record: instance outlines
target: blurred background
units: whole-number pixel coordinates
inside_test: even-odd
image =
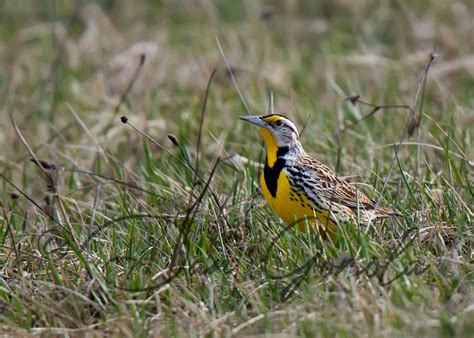
[[[167,336],[285,332],[306,336],[411,336],[414,332],[422,336],[468,336],[472,329],[472,184],[474,120],[474,0],[342,0],[326,1],[196,0],[128,1],[0,0],[0,154],[2,219],[0,257],[3,264],[0,282],[0,321],[25,332],[50,332],[71,335],[88,331],[134,336],[160,334]],[[381,203],[403,213],[405,226],[420,229],[419,237],[394,266],[401,269],[419,259],[434,267],[422,275],[401,277],[389,288],[379,286],[374,278],[357,278],[348,270],[320,283],[317,270],[297,288],[294,299],[283,299],[280,282],[263,273],[264,248],[282,226],[260,196],[257,183],[262,155],[262,142],[255,129],[239,120],[237,116],[266,113],[268,93],[274,92],[276,113],[287,114],[302,131],[301,141],[307,152],[357,183],[373,198],[381,195]],[[356,253],[367,262],[385,258],[404,227],[389,227],[373,233],[353,228],[327,252],[336,261],[340,252]],[[393,147],[399,143],[409,117],[408,108],[379,109],[345,100],[355,95],[376,105],[411,105],[417,92],[421,73],[434,51],[440,55],[431,68],[415,109],[416,120],[399,151],[396,162]],[[203,269],[181,275],[165,287],[136,293],[128,291],[156,284],[178,251],[180,259],[190,259]],[[309,240],[282,243],[281,267],[308,260],[317,245]],[[229,165],[219,165],[212,179],[212,194],[182,163],[194,163],[206,181],[217,156]],[[154,137],[173,157],[119,120],[124,115],[134,125]],[[189,226],[193,236],[184,256],[179,241],[183,225]],[[43,171],[32,163],[27,146],[50,166]],[[201,110],[209,79],[214,70],[200,136]],[[87,255],[68,241],[72,235],[80,243],[92,243]],[[203,191],[191,220],[182,216]],[[143,213],[159,215],[151,221],[125,217]],[[113,261],[125,252],[136,261]],[[44,241],[52,245],[60,241],[58,250],[45,250]],[[167,134],[174,134],[182,149],[174,147]],[[205,268],[214,263],[225,268],[210,272]],[[246,103],[239,98],[231,73]],[[29,201],[7,179],[31,197]],[[58,220],[68,226],[59,233]]]
[[[20,127],[35,135],[37,142],[45,142],[60,130],[64,140],[79,141],[82,129],[67,125],[75,120],[72,109],[102,142],[121,143],[125,134],[116,117],[125,113],[159,139],[164,131],[173,131],[192,144],[197,130],[196,116],[210,73],[217,68],[216,82],[211,88],[205,129],[212,133],[214,140],[206,139],[209,147],[216,147],[216,140],[236,141],[245,128],[236,118],[240,114],[246,114],[239,102],[216,43],[216,37],[220,40],[238,84],[253,113],[265,112],[268,92],[274,91],[277,112],[288,114],[300,125],[307,124],[310,132],[319,137],[306,140],[316,152],[332,153],[334,129],[354,121],[370,110],[345,104],[342,99],[358,93],[363,99],[379,104],[410,104],[415,92],[419,74],[433,50],[442,56],[431,71],[426,100],[430,114],[439,121],[448,120],[464,125],[472,123],[474,72],[474,3],[470,1],[373,1],[369,0],[307,1],[286,0],[276,1],[144,1],[4,1],[0,3],[0,96],[2,100],[2,124],[7,127],[6,112],[13,113]],[[389,138],[399,136],[399,129],[391,131],[386,128],[396,115],[406,119],[407,110],[378,112],[359,127],[362,134],[369,128],[374,139],[383,134]],[[0,141],[4,149],[18,150],[12,143],[12,128],[2,128]],[[372,141],[349,134],[349,139],[361,139],[353,146],[360,146]],[[141,54],[145,56],[145,63],[139,68]],[[125,103],[116,109],[122,98]],[[458,112],[461,101],[465,107]],[[58,158],[58,153],[47,155]]]

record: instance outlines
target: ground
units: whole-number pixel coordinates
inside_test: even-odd
[[[0,1],[0,110],[1,221],[0,331],[14,335],[34,335],[207,336],[237,336],[267,334],[330,337],[470,336],[474,329],[472,222],[473,218],[474,64],[474,9],[472,1],[249,1],[4,1]],[[274,94],[275,111],[290,117],[300,129],[303,146],[311,155],[339,172],[383,206],[398,210],[403,216],[367,227],[341,224],[336,237],[328,241],[317,234],[285,227],[261,198],[258,182],[264,152],[257,130],[237,119],[242,115],[266,113],[269,92]]]

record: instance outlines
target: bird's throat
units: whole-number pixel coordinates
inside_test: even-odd
[[[273,198],[276,198],[277,194],[278,184],[278,180],[281,172],[285,165],[285,160],[284,155],[288,153],[289,149],[288,147],[278,147],[278,144],[272,133],[268,130],[262,127],[259,128],[259,129],[264,141],[266,149],[266,156],[264,170],[263,174],[263,178],[266,187],[268,191]]]
[[[271,167],[269,164],[267,153],[267,155],[265,163],[263,175],[263,179],[265,182],[266,187],[273,198],[277,197],[278,182],[281,172],[285,166],[286,161],[284,155],[288,152],[289,148],[287,147],[279,147],[276,153],[276,160]]]
[[[261,134],[265,144],[266,150],[266,163],[269,167],[273,167],[277,159],[278,145],[276,140],[271,131],[263,127],[259,127],[259,130]]]

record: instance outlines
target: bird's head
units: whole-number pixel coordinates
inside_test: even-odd
[[[248,116],[242,116],[240,119],[251,123],[257,125],[260,132],[263,138],[268,151],[271,151],[275,148],[282,148],[286,147],[290,148],[299,145],[299,133],[294,123],[285,116],[277,114],[266,114],[268,115]]]

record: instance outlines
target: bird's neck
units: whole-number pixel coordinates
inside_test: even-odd
[[[293,146],[278,146],[278,144],[272,133],[268,130],[264,128],[260,127],[259,129],[264,141],[266,149],[266,161],[265,165],[271,168],[274,166],[278,159],[284,160],[287,157],[295,152],[302,151],[301,144],[296,140]]]
[[[261,134],[265,144],[266,152],[266,163],[269,167],[273,167],[277,159],[277,157],[278,145],[276,140],[271,132],[265,128],[259,126],[259,130]]]

